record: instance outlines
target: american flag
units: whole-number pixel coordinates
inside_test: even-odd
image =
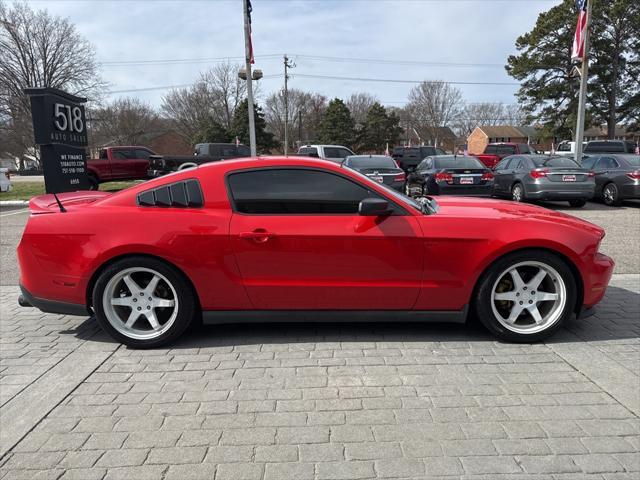
[[[576,0],[576,5],[579,11],[579,15],[573,43],[572,54],[572,60],[576,61],[583,60],[585,47],[585,39],[587,31],[587,0]]]
[[[250,62],[251,64],[255,64],[252,41],[252,25],[251,27],[252,21],[251,17],[252,11],[252,7],[251,0],[246,0],[247,4],[247,13],[249,25],[249,50]]]

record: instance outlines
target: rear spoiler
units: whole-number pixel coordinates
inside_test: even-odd
[[[59,201],[64,206],[65,210],[76,207],[85,206],[99,200],[112,195],[108,192],[96,191],[79,191],[63,193],[57,195]],[[56,197],[52,194],[46,194],[34,197],[29,202],[29,209],[32,214],[40,214],[59,213],[60,209]]]

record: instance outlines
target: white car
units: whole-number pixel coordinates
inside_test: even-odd
[[[7,192],[11,190],[12,189],[12,185],[10,180],[10,176],[8,168],[0,168],[0,192]]]
[[[356,155],[351,150],[346,147],[338,145],[304,145],[299,148],[298,155],[302,155],[329,160],[338,163],[342,163],[346,157]]]
[[[565,156],[571,156],[575,155],[576,151],[576,142],[572,141],[561,141],[557,146],[555,153],[556,155]],[[587,144],[585,141],[583,144],[583,152],[584,148]]]

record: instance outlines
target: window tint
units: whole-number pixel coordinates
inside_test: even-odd
[[[318,151],[317,148],[313,147],[303,147],[305,148],[301,148],[299,151],[300,154],[309,155],[309,154],[318,155]]]
[[[102,159],[106,159],[108,158],[107,154],[107,150],[105,149],[101,149],[99,153],[99,158]]]
[[[443,150],[439,148],[436,148],[435,151],[435,155],[446,155],[446,152]]]
[[[226,147],[222,147],[222,150],[221,155],[224,157],[235,157],[236,155],[236,147],[234,146],[228,146]]]
[[[568,157],[550,157],[552,158],[544,157],[536,158],[533,160],[536,167],[557,167],[578,168],[580,167],[574,160]]]
[[[149,151],[141,149],[136,149],[135,152],[136,158],[141,159],[148,159],[151,154]]]
[[[625,151],[625,146],[623,142],[616,142],[596,141],[594,142],[589,142],[586,148],[585,147],[585,152],[619,152],[621,153]]]
[[[299,169],[271,169],[236,173],[229,176],[229,183],[236,210],[248,214],[270,214],[274,215],[293,214],[357,214],[359,205],[363,199],[373,197],[379,198],[379,195],[352,181],[334,174],[319,171]]]
[[[571,144],[567,143],[560,143],[562,144],[558,145],[557,151],[562,152],[570,152],[571,150]]]
[[[507,145],[501,145],[503,146],[498,146],[497,150],[497,154],[500,155],[511,155],[516,153],[516,148],[515,146]]]
[[[244,145],[241,145],[237,146],[237,153],[238,155],[243,157],[246,156],[250,156],[251,154],[250,148]]]
[[[602,157],[598,162],[596,168],[597,170],[601,170],[614,168],[618,168],[618,164],[615,159],[608,157]]]
[[[531,154],[532,152],[531,148],[526,144],[520,144],[519,146],[521,155],[522,154]]]
[[[598,159],[598,157],[587,157],[583,159],[581,167],[587,169],[591,169],[595,166],[594,165]]]
[[[509,164],[514,157],[508,157],[504,159],[495,166],[494,170],[503,170],[507,169]]]
[[[329,147],[325,147],[324,150],[324,154],[326,158],[343,158],[341,155],[341,150],[336,148]]]
[[[497,152],[497,146],[495,145],[488,145],[486,148],[484,153],[487,154],[496,154]]]
[[[348,158],[348,166],[355,168],[369,168],[392,169],[396,169],[398,168],[394,160],[390,157],[372,156],[373,157],[365,156],[353,156]]]
[[[122,160],[127,159],[132,157],[128,156],[127,155],[127,151],[125,150],[115,150],[113,151],[112,152],[112,157],[115,159]]]
[[[481,169],[485,169],[486,167],[474,157],[440,157],[435,159],[434,160],[434,166],[439,169],[452,168]]]
[[[421,147],[420,149],[420,153],[423,158],[427,156],[436,155],[437,153],[435,148],[433,147]]]

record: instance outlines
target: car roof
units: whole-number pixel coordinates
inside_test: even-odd
[[[340,165],[335,162],[328,160],[310,157],[296,157],[274,156],[261,156],[259,157],[246,157],[202,164],[197,167],[199,169],[219,169],[227,171],[231,171],[237,169],[237,167],[243,168],[270,167],[277,166],[288,167],[286,166],[297,167],[319,167],[336,171],[341,171]]]

